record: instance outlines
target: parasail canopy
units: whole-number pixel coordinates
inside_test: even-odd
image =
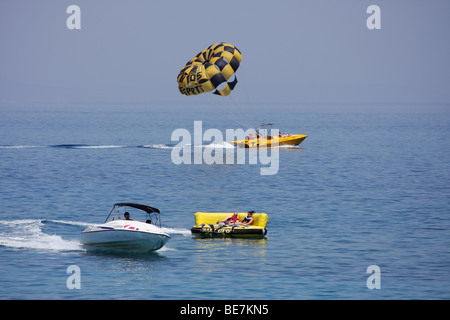
[[[182,68],[177,78],[180,93],[189,96],[214,91],[213,93],[223,96],[229,95],[236,85],[237,81],[235,74],[239,66],[242,59],[241,52],[235,46],[228,43],[221,42],[212,45],[199,53]]]

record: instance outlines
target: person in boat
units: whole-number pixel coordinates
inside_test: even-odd
[[[252,133],[250,133],[248,137],[248,140],[252,140],[255,139],[255,135]]]
[[[125,218],[125,220],[133,220],[129,218],[131,217],[130,216],[129,212],[125,212],[124,216]]]
[[[246,214],[248,215],[241,221],[241,224],[247,225],[251,225],[254,222],[253,213],[255,213],[254,211],[250,211]]]
[[[278,136],[280,139],[282,136],[282,134],[280,130]]]
[[[223,223],[226,224],[234,224],[239,222],[238,216],[238,212],[235,212],[233,215],[228,217],[221,221],[218,221],[217,224]]]

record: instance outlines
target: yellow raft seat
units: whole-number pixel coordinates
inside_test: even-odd
[[[266,225],[268,221],[268,215],[265,213],[254,213],[253,216],[254,222],[250,225],[232,224],[216,223],[234,214],[232,213],[219,213],[197,212],[195,214],[195,226],[193,226],[191,230],[192,234],[206,236],[220,236],[243,237],[263,237],[267,234]],[[247,213],[239,213],[238,216],[240,222],[247,216]]]

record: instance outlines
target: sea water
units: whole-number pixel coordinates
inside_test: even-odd
[[[279,131],[309,135],[299,147],[279,147],[279,170],[275,175],[260,175],[261,164],[173,164],[171,151],[176,142],[170,141],[171,133],[178,128],[193,130],[194,121],[202,121],[204,128],[230,129],[241,128],[244,118],[200,108],[173,111],[170,106],[137,110],[98,108],[91,111],[73,109],[66,111],[14,109],[0,111],[0,299],[413,299],[450,299],[450,111],[448,107],[379,107],[293,106],[266,106],[257,113],[265,121],[274,122]],[[161,249],[149,254],[103,253],[87,251],[80,243],[80,234],[87,226],[102,222],[116,202],[136,202],[160,208],[163,230],[171,235],[171,240]],[[229,212],[250,210],[268,213],[267,237],[263,239],[195,238],[190,233],[196,211]],[[68,267],[79,266],[79,289],[70,289]],[[379,267],[378,288],[370,287],[370,265]]]

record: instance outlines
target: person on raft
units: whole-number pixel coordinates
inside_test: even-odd
[[[251,225],[254,221],[253,217],[253,213],[255,213],[254,211],[250,211],[246,214],[248,215],[241,221],[241,224],[247,225]]]
[[[239,222],[238,216],[238,212],[235,212],[233,215],[228,217],[221,221],[217,221],[217,224],[223,223],[226,224],[234,224]]]
[[[240,225],[241,224],[246,225],[250,225],[254,222],[253,213],[255,213],[254,211],[250,211],[246,214],[248,215],[241,221],[239,221],[238,216],[238,212],[236,212],[231,216],[228,217],[221,221],[217,221],[217,224],[221,224],[222,223],[227,225],[230,224],[236,224]]]

